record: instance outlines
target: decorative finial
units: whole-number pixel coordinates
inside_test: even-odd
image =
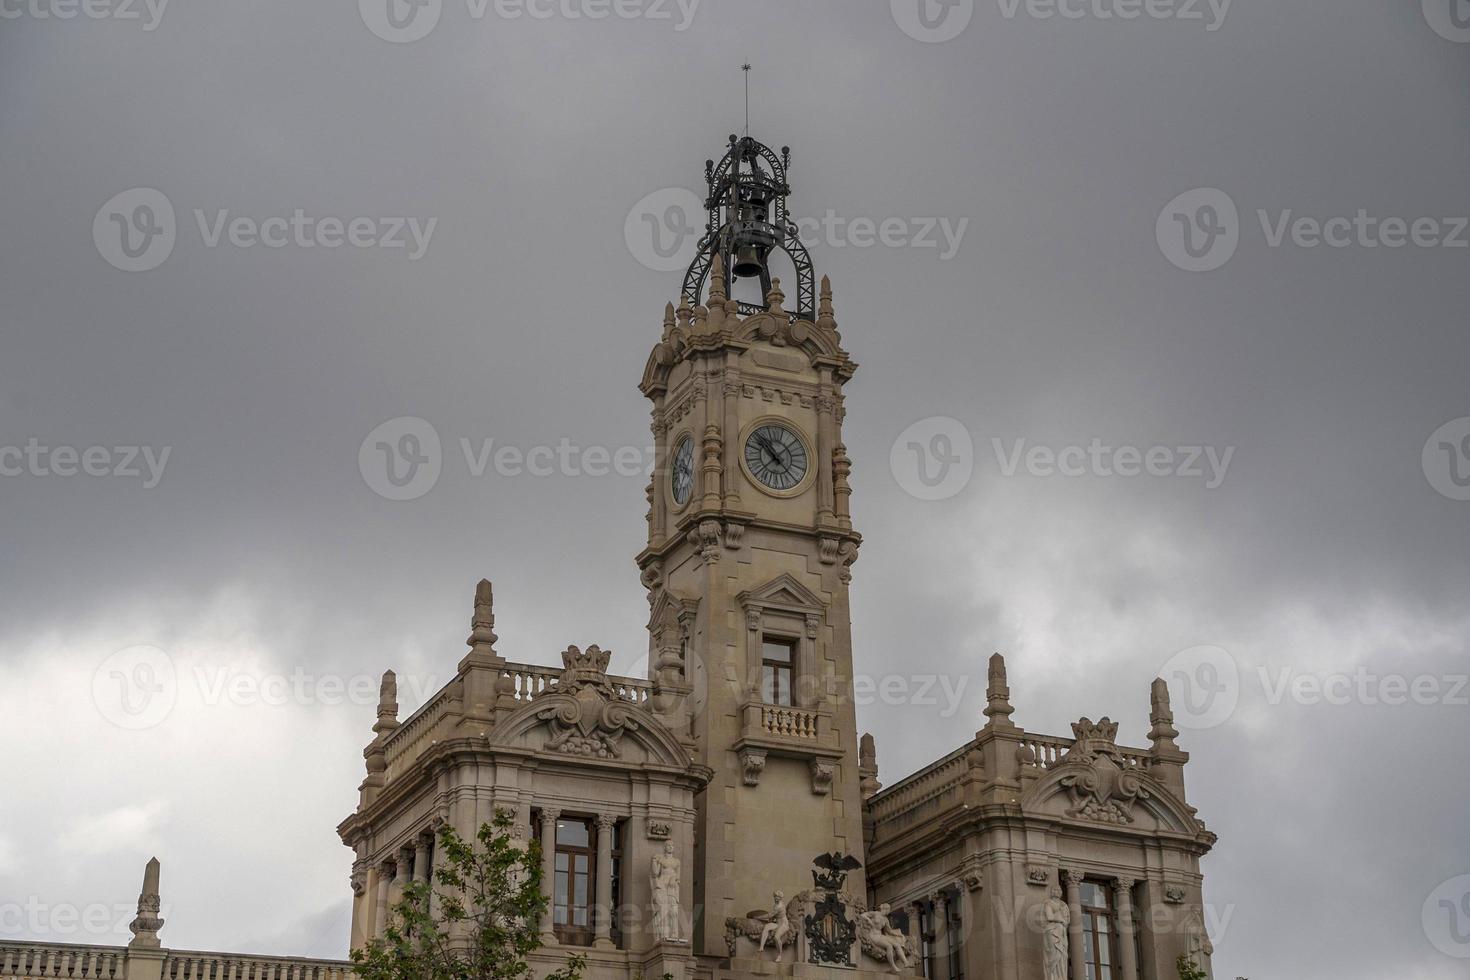
[[[774,315],[784,316],[785,312],[782,305],[786,296],[781,289],[781,282],[779,278],[773,278],[771,288],[766,297],[769,312]]]
[[[135,938],[129,944],[129,948],[160,948],[158,933],[165,921],[158,915],[161,907],[160,886],[160,861],[154,857],[146,864],[142,890],[138,900],[136,918],[128,925]]]
[[[663,342],[667,342],[671,337],[675,324],[675,308],[672,301],[666,305],[663,321],[661,339]]]
[[[1009,701],[1010,694],[1004,657],[998,653],[994,653],[989,660],[988,669],[987,706],[983,711],[987,719],[987,728],[1015,728],[1009,717],[1015,711]]]
[[[835,317],[832,296],[832,290],[829,276],[823,275],[820,284],[819,303],[817,325],[829,333],[840,343],[840,335]]]
[[[1169,689],[1166,680],[1159,678],[1153,681],[1151,687],[1151,711],[1150,715],[1151,727],[1148,737],[1155,748],[1175,748],[1174,739],[1180,734],[1174,726],[1174,716],[1172,709]]]
[[[882,788],[882,784],[878,781],[878,767],[876,757],[876,746],[874,737],[868,733],[864,733],[860,740],[859,770],[860,782],[860,789],[863,800],[874,795]]]
[[[727,297],[724,258],[718,251],[712,258],[710,273],[709,305],[722,307]]]
[[[471,632],[466,642],[474,654],[488,658],[496,658],[494,645],[498,638],[494,631],[493,596],[492,583],[487,579],[481,579],[476,588]]]
[[[374,728],[375,733],[381,731],[390,732],[398,727],[397,719],[399,708],[397,700],[397,692],[396,675],[394,671],[388,669],[382,676],[378,709],[378,720]]]

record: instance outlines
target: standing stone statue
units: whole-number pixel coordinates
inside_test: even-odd
[[[1070,909],[1063,899],[1059,888],[1053,887],[1044,908],[1044,980],[1067,980],[1069,967],[1068,929],[1071,918]]]
[[[653,856],[651,880],[653,911],[653,930],[656,937],[663,942],[683,942],[681,919],[681,863],[675,855],[674,842],[665,842],[663,853]]]

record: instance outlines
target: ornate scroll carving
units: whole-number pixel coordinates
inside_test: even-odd
[[[549,723],[552,734],[546,745],[547,749],[575,755],[607,759],[619,758],[619,743],[626,732],[640,727],[629,711],[630,705],[619,698],[606,673],[612,655],[593,645],[584,653],[575,646],[569,646],[563,654],[564,671],[556,687],[539,695],[548,699],[548,707],[537,713],[538,718]]]
[[[1140,780],[1129,768],[1115,741],[1118,726],[1105,717],[1095,723],[1085,717],[1071,726],[1076,740],[1062,760],[1064,765],[1084,767],[1082,771],[1067,774],[1060,783],[1070,791],[1072,803],[1067,815],[1108,823],[1125,824],[1133,822],[1133,809],[1138,800],[1150,797]]]

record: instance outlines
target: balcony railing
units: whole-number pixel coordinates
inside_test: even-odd
[[[761,707],[761,722],[763,730],[768,733],[787,738],[816,740],[819,736],[818,715],[816,711],[801,708],[766,705]]]
[[[162,970],[163,980],[350,980],[353,976],[353,964],[343,961],[186,951],[164,950],[165,958]],[[125,947],[23,942],[16,943],[0,942],[0,977],[22,980],[127,980],[127,951]]]

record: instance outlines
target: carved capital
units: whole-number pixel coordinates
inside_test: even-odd
[[[1083,882],[1085,878],[1085,872],[1078,870],[1067,870],[1065,875],[1067,882],[1074,886],[1080,886]]]

